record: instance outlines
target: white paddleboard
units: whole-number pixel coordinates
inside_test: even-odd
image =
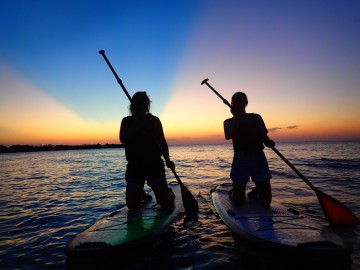
[[[265,207],[256,201],[248,198],[242,205],[235,205],[230,199],[229,192],[233,186],[230,184],[224,184],[216,187],[212,192],[212,201],[215,208],[220,217],[229,228],[242,240],[256,247],[273,251],[280,251],[293,252],[297,254],[303,254],[301,253],[320,255],[350,254],[351,249],[344,241],[341,237],[326,227],[303,215],[294,209],[290,209],[281,204],[276,202],[272,202],[270,207]]]

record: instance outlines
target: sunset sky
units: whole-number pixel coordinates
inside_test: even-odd
[[[202,79],[209,78],[209,83],[230,102],[233,92],[240,91],[247,93],[249,101],[247,111],[261,114],[269,131],[269,136],[277,142],[337,140],[360,140],[360,1],[211,1],[130,1],[0,0],[0,144],[66,144],[119,143],[118,134],[121,119],[128,115],[128,100],[98,51],[103,49],[131,95],[139,90],[148,92],[152,101],[151,112],[162,120],[166,137],[170,144],[225,143],[222,126],[224,120],[231,117],[228,107],[206,86],[201,84]]]

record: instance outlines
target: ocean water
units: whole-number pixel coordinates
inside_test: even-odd
[[[0,269],[77,269],[81,268],[128,269],[295,269],[299,262],[284,259],[285,263],[281,264],[278,259],[273,261],[270,257],[242,244],[224,224],[216,214],[211,202],[210,191],[216,185],[229,182],[229,174],[232,158],[232,145],[203,145],[201,146],[170,146],[171,156],[176,165],[176,171],[184,183],[194,195],[198,201],[200,209],[197,221],[184,222],[181,218],[175,221],[161,238],[150,246],[134,251],[108,258],[91,258],[79,261],[70,260],[65,253],[65,246],[74,236],[110,213],[125,205],[125,184],[124,177],[126,165],[123,149],[109,149],[0,154]],[[335,198],[350,208],[360,218],[360,142],[321,142],[316,143],[278,143],[276,148],[319,189]],[[304,214],[325,225],[328,223],[320,208],[316,197],[309,187],[270,149],[265,149],[273,176],[272,183],[274,200],[295,208]],[[353,229],[331,228],[352,244],[354,249],[347,269],[360,269],[360,241],[359,228]],[[166,171],[169,181],[174,180],[171,171]]]

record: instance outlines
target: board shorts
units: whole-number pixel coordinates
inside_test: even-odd
[[[126,181],[128,186],[136,186],[140,189],[146,182],[151,187],[156,186],[160,184],[161,185],[166,182],[165,167],[164,162],[160,157],[159,159],[144,161],[128,161],[127,168],[125,176]]]
[[[150,182],[155,180],[152,179],[165,179],[165,167],[164,162],[160,157],[159,159],[147,161],[129,161],[127,165],[127,168],[125,176],[126,181],[130,181],[133,179],[144,179],[150,181]]]
[[[256,151],[250,152],[242,151],[238,151],[233,153],[234,154],[230,177],[233,182],[241,182],[246,183],[250,180],[250,176],[253,182],[258,183],[269,181],[272,177],[270,173],[267,160],[265,155],[263,151]]]
[[[164,163],[162,159],[161,159],[144,162],[128,162],[127,169],[125,176],[125,179],[127,183],[126,188],[126,201],[128,208],[138,208],[140,205],[142,199],[142,195],[145,182],[151,187],[154,192],[156,199],[157,203],[163,207],[169,208],[173,208],[174,204],[174,194],[172,197],[169,191],[165,173],[165,168]]]

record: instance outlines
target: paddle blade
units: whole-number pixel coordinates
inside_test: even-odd
[[[172,171],[175,177],[181,188],[181,194],[184,207],[186,216],[187,216],[187,219],[195,218],[198,212],[198,204],[195,198],[192,194],[183,183],[177,174],[174,168],[171,168]]]
[[[355,226],[359,223],[355,215],[344,205],[332,197],[318,190],[316,190],[316,194],[321,205],[322,209],[329,220],[333,223],[339,225],[346,225]]]
[[[187,188],[181,183],[181,191],[182,199],[185,211],[187,218],[192,217],[194,217],[196,214],[197,216],[198,208],[198,203],[195,198]]]

